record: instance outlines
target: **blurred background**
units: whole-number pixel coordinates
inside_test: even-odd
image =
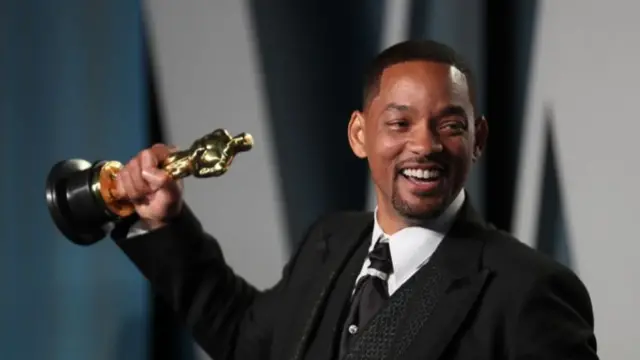
[[[640,211],[637,186],[640,181],[637,153],[640,46],[638,42],[640,3],[632,0],[369,0],[365,1],[225,0],[0,0],[0,163],[4,169],[0,181],[0,359],[120,360],[175,359],[207,359],[125,256],[108,239],[88,248],[73,245],[56,230],[45,206],[44,183],[51,165],[66,158],[127,160],[143,148],[161,140],[183,148],[202,135],[222,126],[234,134],[245,131],[254,134],[256,148],[239,158],[226,176],[210,180],[186,179],[186,198],[206,228],[220,240],[227,259],[236,271],[261,288],[272,285],[306,227],[321,214],[342,209],[374,209],[366,164],[351,155],[345,129],[352,109],[359,108],[363,68],[382,48],[409,38],[432,38],[454,47],[470,61],[478,77],[481,109],[490,122],[489,147],[467,186],[476,207],[490,221],[575,270],[591,292],[601,359],[639,359],[640,262],[635,220]]]

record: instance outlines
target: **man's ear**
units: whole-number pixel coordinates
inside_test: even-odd
[[[473,153],[473,161],[476,162],[481,156],[483,152],[487,142],[489,130],[488,127],[488,123],[485,117],[482,116],[475,119],[475,139]]]
[[[352,114],[348,126],[348,137],[351,148],[354,154],[358,157],[362,159],[367,158],[365,143],[365,137],[364,133],[365,129],[365,120],[363,114],[359,111],[355,110]]]

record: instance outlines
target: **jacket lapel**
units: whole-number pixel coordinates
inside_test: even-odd
[[[433,359],[439,358],[453,337],[479,296],[490,275],[490,271],[482,267],[481,261],[485,226],[480,218],[467,201],[463,206],[457,219],[450,231],[438,248],[430,261],[416,276],[422,277],[417,283],[416,293],[408,302],[404,326],[399,329],[395,341],[394,358],[415,358],[417,354]]]
[[[318,256],[323,259],[320,268],[316,270],[315,279],[310,291],[301,298],[300,311],[296,311],[295,315],[297,319],[292,330],[295,339],[295,345],[289,358],[293,360],[301,360],[318,326],[319,320],[322,316],[327,302],[327,297],[343,268],[362,242],[366,240],[366,236],[370,235],[373,223],[372,213],[353,213],[346,215],[338,221],[324,226],[320,235],[318,250]]]

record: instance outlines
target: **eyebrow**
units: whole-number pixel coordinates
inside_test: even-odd
[[[449,105],[437,113],[434,117],[438,118],[457,115],[465,118],[467,117],[467,113],[463,107],[458,105]],[[386,105],[383,111],[384,112],[391,110],[401,111],[403,112],[410,111],[413,109],[411,106],[402,104],[394,103],[393,102]]]
[[[410,111],[411,109],[411,107],[407,105],[405,105],[394,103],[393,102],[388,104],[387,104],[383,111],[384,112],[389,110],[404,111]]]
[[[462,117],[467,118],[467,113],[463,107],[456,105],[448,105],[448,106],[444,108],[444,109],[437,113],[435,117],[442,118],[442,117],[453,116],[457,115]]]

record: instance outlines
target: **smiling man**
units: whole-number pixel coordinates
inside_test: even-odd
[[[591,302],[584,284],[568,269],[485,223],[475,211],[463,187],[472,165],[480,157],[488,135],[487,121],[476,113],[472,72],[452,49],[432,41],[408,41],[388,48],[375,59],[365,81],[363,109],[353,113],[348,126],[348,139],[355,155],[368,161],[375,186],[377,202],[376,212],[336,213],[318,220],[309,230],[302,243],[284,269],[282,279],[267,291],[259,291],[227,266],[217,241],[206,233],[182,200],[182,183],[172,181],[158,166],[170,153],[164,144],[142,151],[127,164],[119,177],[119,190],[135,202],[137,214],[112,232],[118,244],[151,282],[155,291],[169,302],[203,348],[216,359],[597,359]]]
[[[470,71],[446,49],[434,44],[419,51],[418,44],[406,43],[390,49],[381,55],[374,65],[365,89],[364,112],[354,111],[349,127],[349,138],[355,155],[368,159],[376,189],[381,225],[394,233],[408,225],[435,218],[460,194],[472,164],[480,155],[486,141],[488,128],[485,118],[475,118],[474,101]]]

